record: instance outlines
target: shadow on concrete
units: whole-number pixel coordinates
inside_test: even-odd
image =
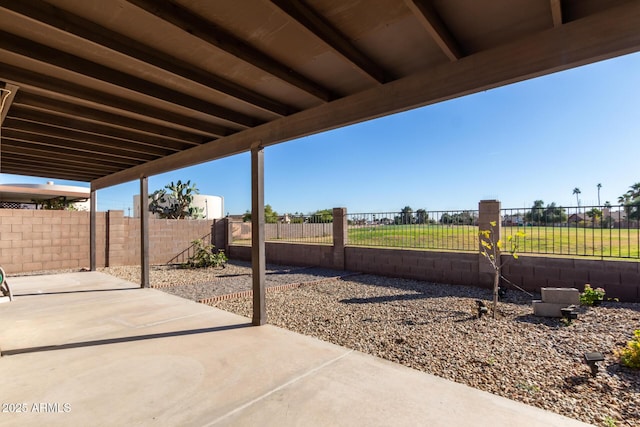
[[[133,336],[70,343],[58,345],[51,345],[9,350],[4,350],[0,352],[0,356],[9,356],[23,354],[35,353],[95,346],[116,344],[136,341],[193,335],[224,331],[251,327],[252,323],[242,323],[244,324],[229,325],[216,327],[195,329]]]
[[[48,292],[26,293],[22,294],[18,293],[13,295],[19,297],[36,296],[56,295],[63,294],[89,293],[98,292],[109,292],[127,290],[139,290],[141,287],[133,287],[129,288],[121,288],[99,289],[80,290],[68,291],[60,291]]]

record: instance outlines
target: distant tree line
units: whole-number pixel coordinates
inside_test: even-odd
[[[274,210],[271,205],[268,204],[264,206],[265,223],[275,223],[279,222],[292,223],[329,223],[333,222],[333,209],[322,209],[306,215],[302,213],[296,212],[292,214],[287,213],[283,215],[278,214],[278,212]],[[242,218],[243,222],[247,222],[251,221],[251,212],[247,209]]]

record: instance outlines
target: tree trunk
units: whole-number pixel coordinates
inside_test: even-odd
[[[493,296],[493,304],[492,315],[495,320],[496,317],[497,306],[498,300],[499,280],[500,276],[500,272],[497,268],[494,273],[494,277]]]

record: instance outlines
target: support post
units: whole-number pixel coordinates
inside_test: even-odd
[[[348,242],[347,237],[348,226],[347,221],[346,208],[333,208],[333,264],[336,269],[341,270],[345,270],[345,247]]]
[[[253,316],[252,321],[253,325],[258,326],[266,324],[265,276],[265,239],[264,216],[264,148],[259,146],[251,149],[252,205],[252,212],[251,216],[252,228],[252,269],[253,291]]]
[[[96,271],[96,253],[97,249],[96,234],[96,230],[97,226],[96,222],[97,216],[96,209],[97,211],[97,204],[96,197],[97,193],[92,183],[91,185],[90,194],[90,225],[89,223],[90,231],[90,271]]]
[[[148,225],[149,221],[148,208],[148,177],[142,176],[140,179],[140,194],[139,201],[140,223],[140,242],[141,246],[140,250],[141,256],[141,288],[150,288],[149,273],[149,234]]]

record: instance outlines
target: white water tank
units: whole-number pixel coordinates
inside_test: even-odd
[[[191,207],[197,207],[202,209],[202,219],[206,219],[210,220],[224,218],[224,199],[222,196],[204,195],[194,195]],[[139,195],[134,195],[133,198],[134,217],[139,217]]]

